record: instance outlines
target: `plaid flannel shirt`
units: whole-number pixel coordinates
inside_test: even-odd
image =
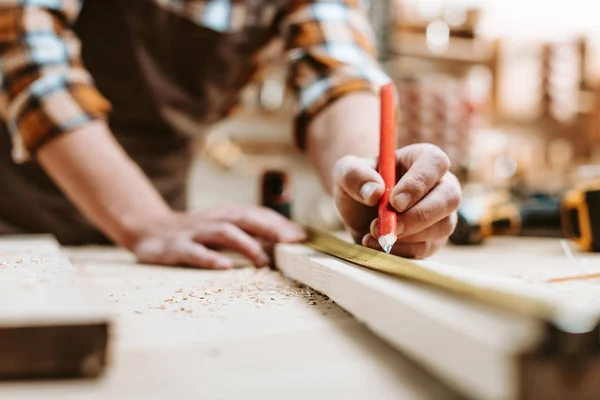
[[[94,120],[105,118],[110,109],[110,104],[94,86],[93,79],[81,63],[79,41],[70,28],[77,18],[83,2],[79,0],[0,0],[0,116],[7,126],[13,140],[13,158],[17,161],[25,161],[50,138],[82,126]],[[285,41],[291,67],[290,82],[298,96],[297,129],[302,147],[304,130],[315,115],[338,97],[353,91],[374,90],[389,79],[380,69],[375,59],[375,41],[364,8],[363,0],[289,0],[279,31]],[[202,26],[227,34],[246,23],[244,16],[245,1],[227,0],[151,0],[168,10],[183,16]],[[264,0],[265,17],[263,23],[271,25],[275,12],[272,2]]]

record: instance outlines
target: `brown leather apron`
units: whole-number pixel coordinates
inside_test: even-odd
[[[108,119],[113,133],[132,159],[138,163],[167,202],[175,209],[181,210],[186,208],[186,180],[192,157],[191,138],[205,132],[208,125],[225,117],[238,102],[240,89],[250,80],[257,67],[254,54],[274,37],[277,18],[267,27],[249,25],[234,32],[220,33],[201,26],[188,19],[162,9],[148,0],[86,0],[74,30],[81,39],[84,63],[94,78],[99,89],[113,104],[113,111]],[[52,233],[64,244],[104,243],[106,239],[65,197],[36,162],[15,165],[10,158],[11,144],[5,126],[0,126],[0,234],[27,233]],[[247,13],[260,12],[253,9],[251,2]]]

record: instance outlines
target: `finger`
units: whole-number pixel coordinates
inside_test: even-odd
[[[362,204],[369,206],[375,206],[384,192],[384,183],[382,178],[376,170],[376,165],[374,160],[370,160],[350,155],[342,158],[335,163],[333,175],[336,185],[354,200]]]
[[[235,222],[240,228],[252,235],[263,238],[273,243],[278,242],[298,242],[306,239],[306,233],[302,227],[278,213],[270,209],[262,207],[246,206],[242,208],[244,212],[240,213]]]
[[[402,169],[406,171],[392,191],[391,196],[391,204],[398,212],[402,212],[408,209],[417,203],[433,189],[449,170],[450,164],[449,160],[446,154],[436,146],[428,144],[420,144],[406,147],[397,151],[396,155],[398,163]]]
[[[269,265],[270,259],[263,249],[260,243],[255,239],[238,227],[230,223],[213,223],[212,226],[206,226],[199,230],[194,235],[193,240],[207,246],[233,250],[243,255],[251,260],[258,267]]]
[[[210,220],[228,222],[235,224],[251,235],[259,237],[271,242],[298,242],[306,239],[306,234],[302,227],[278,213],[268,208],[248,205],[233,204],[220,207],[218,214],[203,215]]]
[[[456,213],[453,213],[429,227],[417,233],[400,238],[400,243],[414,243],[428,241],[445,240],[450,236],[456,227],[457,219]]]
[[[378,239],[379,238],[379,234],[378,217],[371,222],[370,229],[370,233],[374,238]]]
[[[461,200],[460,187],[455,177],[451,174],[447,174],[437,186],[423,199],[415,205],[403,213],[398,214],[397,221],[398,225],[397,232],[398,236],[402,238],[412,235],[424,230],[440,221],[458,209]]]
[[[443,239],[449,237],[455,229],[457,221],[457,216],[455,212],[446,217],[424,230],[411,235],[402,237],[402,242],[409,243],[419,242],[423,241]],[[370,226],[370,234],[377,239],[379,238],[379,232],[378,219],[374,219]]]
[[[391,248],[390,254],[402,257],[409,258],[422,259],[428,257],[433,254],[441,248],[445,241],[433,241],[429,242],[405,243],[398,242]],[[368,234],[362,240],[363,245],[380,251],[383,251],[377,240],[372,235]]]
[[[186,241],[174,245],[173,251],[176,256],[176,263],[196,267],[211,269],[229,269],[233,267],[233,261],[227,257],[192,241]]]

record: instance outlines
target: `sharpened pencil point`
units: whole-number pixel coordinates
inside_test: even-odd
[[[387,234],[387,235],[379,237],[378,241],[381,247],[385,252],[389,254],[391,250],[397,239],[396,235],[392,234]]]

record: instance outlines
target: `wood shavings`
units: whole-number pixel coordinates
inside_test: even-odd
[[[178,319],[182,314],[195,318],[222,318],[227,312],[227,308],[233,306],[243,306],[255,308],[263,308],[284,306],[289,307],[302,307],[325,306],[330,299],[309,287],[283,277],[280,272],[272,270],[257,270],[253,268],[245,268],[227,272],[224,279],[217,279],[187,286],[181,282],[172,289],[172,295],[161,298],[158,304],[146,304],[147,310],[168,311],[175,313],[180,313]]]

